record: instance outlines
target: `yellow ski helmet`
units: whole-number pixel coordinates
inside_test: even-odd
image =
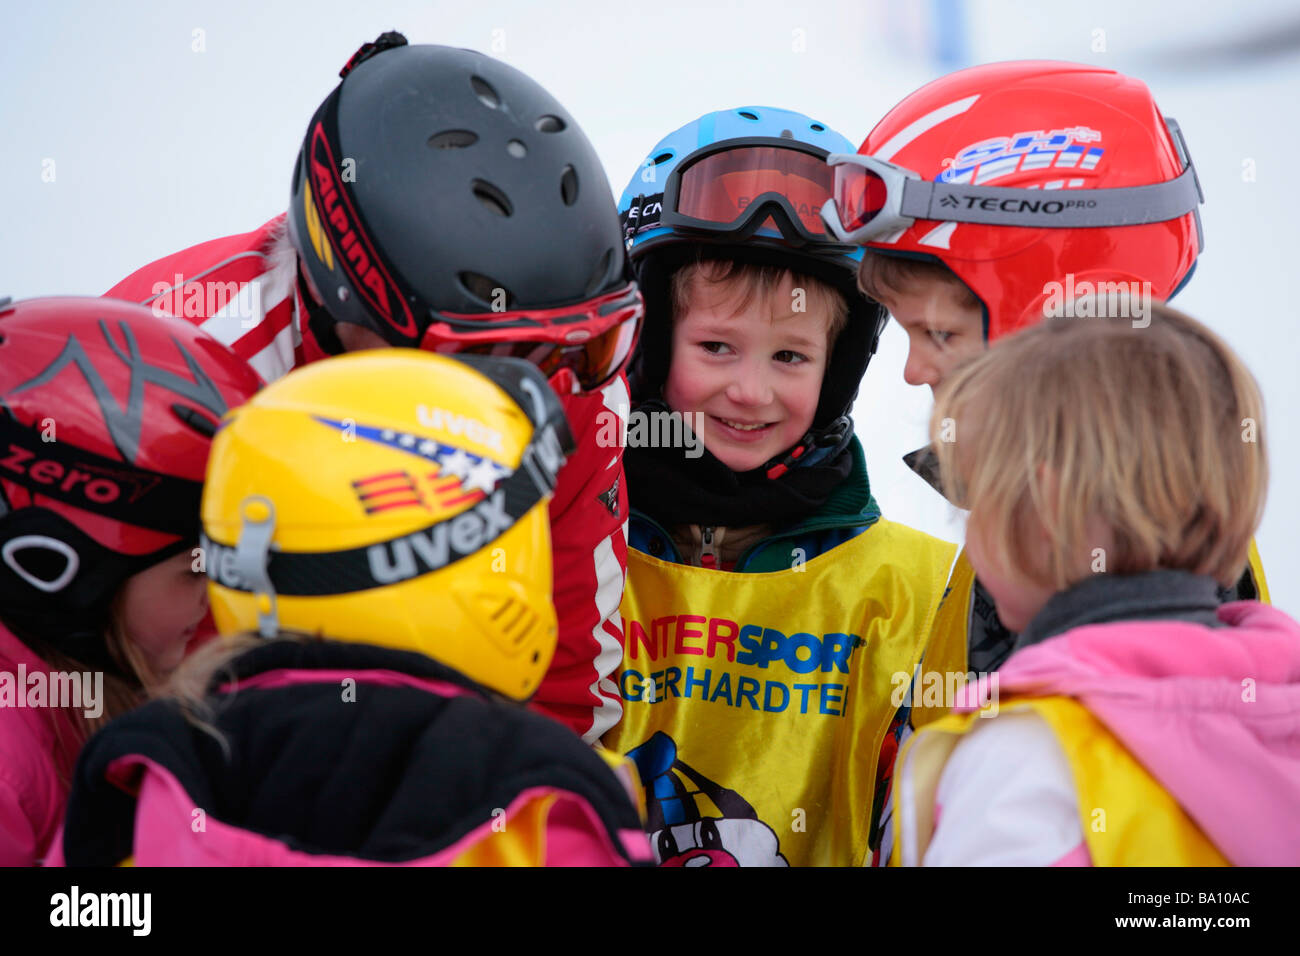
[[[202,503],[204,553],[214,619],[222,634],[254,630],[269,638],[283,629],[422,653],[511,698],[526,699],[533,693],[550,663],[556,644],[548,506],[557,473],[573,444],[561,405],[536,367],[518,359],[438,355],[404,348],[354,353],[310,365],[281,378],[225,417],[212,445]]]

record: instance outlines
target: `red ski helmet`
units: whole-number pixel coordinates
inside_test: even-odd
[[[927,182],[1059,191],[1063,201],[1072,189],[1097,190],[1170,183],[1192,167],[1178,124],[1163,117],[1145,83],[1111,70],[1065,62],[1018,61],[967,68],[927,84],[901,101],[872,130],[858,151],[916,173]],[[1149,282],[1152,297],[1168,300],[1187,279],[1204,244],[1197,209],[1173,218],[1137,224],[1056,228],[920,219],[901,231],[866,243],[876,253],[942,261],[983,303],[988,341],[1041,321],[1054,283]]]
[[[125,579],[198,542],[199,502],[210,441],[226,409],[245,402],[262,384],[251,367],[194,325],[131,303],[99,298],[42,298],[13,303],[0,299],[0,618],[22,638],[36,638],[83,662],[114,670],[103,641],[111,599]]]

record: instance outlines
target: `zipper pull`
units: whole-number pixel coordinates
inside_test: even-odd
[[[714,526],[702,526],[701,533],[700,567],[710,569],[717,569],[717,558],[714,548]]]

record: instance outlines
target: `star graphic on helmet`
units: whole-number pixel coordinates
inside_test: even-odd
[[[494,489],[498,480],[508,474],[508,470],[486,459],[482,459],[469,470],[468,476],[463,482],[463,486],[466,491],[480,490],[489,495]]]
[[[440,468],[440,477],[455,477],[464,480],[474,464],[473,458],[462,449],[458,448],[449,454],[445,454],[439,457],[438,461]]]

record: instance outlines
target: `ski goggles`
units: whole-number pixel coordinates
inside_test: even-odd
[[[628,211],[628,236],[659,226],[702,232],[739,240],[751,236],[770,221],[788,241],[823,244],[834,241],[822,219],[820,211],[833,194],[834,170],[827,164],[828,152],[815,146],[778,138],[757,137],[731,140],[701,148],[681,160],[667,176],[660,204],[655,196],[644,196]]]
[[[537,366],[548,379],[564,369],[572,372],[583,391],[595,391],[619,373],[634,349],[644,311],[643,297],[634,282],[615,291],[578,305],[544,310],[523,310],[475,314],[433,313],[433,320],[424,333],[420,346],[427,351],[522,358]]]
[[[1184,171],[1177,178],[1161,183],[1134,187],[1053,189],[983,186],[924,181],[918,173],[872,156],[857,154],[830,154],[826,161],[834,173],[833,194],[821,208],[822,219],[839,241],[856,244],[887,240],[921,220],[1042,228],[1075,228],[1125,226],[1167,221],[1195,211],[1200,247],[1204,247],[1198,207],[1205,200],[1177,121],[1165,119]]]

